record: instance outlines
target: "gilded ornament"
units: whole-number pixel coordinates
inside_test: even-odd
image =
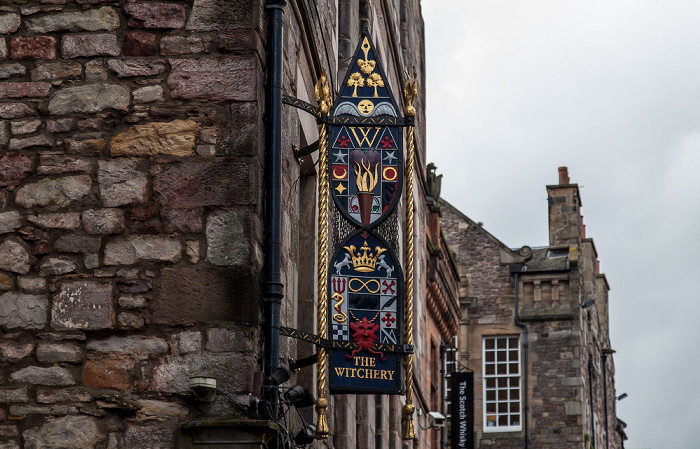
[[[413,102],[416,97],[418,92],[417,83],[415,80],[417,75],[416,75],[415,66],[413,69],[413,76],[415,82],[411,83],[409,71],[405,70],[405,73],[407,78],[404,87],[404,98],[405,102],[404,115],[407,116],[415,116],[416,112],[415,108],[413,106]]]

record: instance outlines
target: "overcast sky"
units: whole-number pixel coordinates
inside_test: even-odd
[[[546,184],[558,184],[557,166],[568,166],[571,182],[580,184],[587,235],[595,240],[603,272],[610,283],[611,342],[614,354],[617,394],[628,393],[629,397],[618,403],[618,416],[628,424],[626,448],[698,449],[700,413],[700,328],[700,262],[700,32],[700,1],[600,0],[422,0],[422,9],[426,25],[428,120],[428,161],[433,161],[443,175],[442,196],[510,247],[548,245]]]

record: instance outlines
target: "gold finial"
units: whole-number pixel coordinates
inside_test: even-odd
[[[365,37],[361,46],[364,53],[364,59],[359,59],[356,64],[361,67],[362,72],[368,75],[372,73],[376,65],[376,60],[369,60],[368,55],[369,51],[371,47],[367,38]]]
[[[315,95],[320,109],[323,114],[327,115],[332,107],[332,98],[330,94],[330,89],[327,82],[327,75],[324,68],[320,77],[315,87]]]
[[[404,87],[404,98],[405,102],[404,115],[407,116],[415,116],[416,112],[415,108],[413,106],[413,102],[418,92],[417,88],[416,75],[415,67],[413,67],[413,77],[414,81],[411,84],[411,79],[408,70],[405,70],[406,77],[406,81]]]

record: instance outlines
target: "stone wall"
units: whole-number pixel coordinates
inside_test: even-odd
[[[218,388],[230,393],[255,392],[260,350],[260,273],[263,261],[262,192],[264,141],[264,14],[262,2],[205,0],[160,2],[81,0],[3,2],[0,8],[0,307],[0,448],[58,447],[69,440],[74,448],[174,447],[178,422],[203,413],[188,391],[187,377],[200,374],[218,378]]]

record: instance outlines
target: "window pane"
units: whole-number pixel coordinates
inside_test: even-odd
[[[488,378],[490,379],[486,379],[486,387],[490,389],[496,388],[496,379],[494,378]]]
[[[520,393],[518,389],[511,389],[510,392],[510,399],[516,401],[520,399]]]
[[[509,346],[512,349],[518,348],[518,338],[516,337],[512,337],[508,340],[510,341]]]
[[[509,379],[510,386],[511,388],[520,386],[519,378],[515,377]]]
[[[485,374],[488,375],[494,375],[495,373],[495,365],[491,364],[487,364],[485,367]]]
[[[504,351],[498,351],[497,356],[497,360],[500,362],[506,362],[507,360],[507,353]]]
[[[498,387],[501,388],[506,388],[508,385],[508,378],[498,378]]]
[[[511,402],[510,405],[510,410],[508,410],[512,413],[518,413],[519,411],[519,403],[517,402]]]
[[[509,351],[509,361],[512,361],[517,362],[518,360],[518,351],[516,350],[513,350]]]
[[[510,417],[511,426],[520,426],[520,419],[519,415],[514,415]]]
[[[493,403],[487,403],[486,405],[486,409],[487,413],[496,413],[496,404],[495,402]]]
[[[512,363],[510,364],[509,365],[509,374],[515,375],[519,374],[519,367],[518,363]]]
[[[508,374],[507,371],[507,365],[503,364],[499,364],[497,370],[498,374],[500,375],[504,375]]]
[[[498,413],[500,414],[507,413],[508,411],[508,403],[498,403]]]
[[[507,340],[503,338],[499,338],[497,341],[497,347],[500,349],[506,349],[507,341]]]
[[[485,361],[488,362],[494,362],[495,360],[495,353],[491,351],[485,353]]]
[[[487,350],[490,349],[494,349],[495,340],[491,338],[486,338],[484,344],[485,342],[485,347]]]
[[[494,390],[488,390],[486,393],[486,397],[487,401],[495,401],[496,399],[496,391]]]
[[[508,415],[498,416],[498,425],[501,426],[508,426],[509,422],[508,421]]]

